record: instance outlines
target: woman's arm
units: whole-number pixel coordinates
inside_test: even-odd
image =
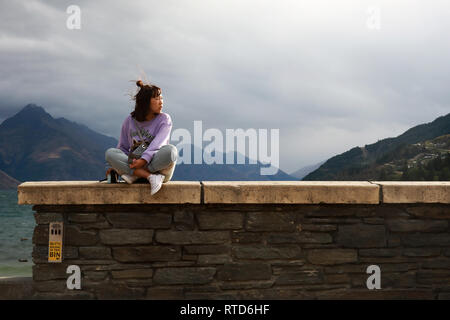
[[[151,142],[149,146],[142,155],[141,158],[147,161],[147,165],[150,162],[154,154],[164,145],[169,143],[171,130],[172,130],[172,121],[170,116],[168,114],[167,120],[161,123],[160,127],[159,127],[154,139]]]
[[[126,118],[122,125],[120,137],[117,147],[119,149],[123,151],[124,153],[128,155],[130,146],[129,144],[128,133],[128,123],[130,123],[126,120],[129,118]]]

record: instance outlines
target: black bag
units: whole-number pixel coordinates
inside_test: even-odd
[[[138,133],[140,138],[142,142],[131,150],[130,151],[128,157],[128,162],[130,165],[133,161],[133,159],[140,159],[142,155],[148,147],[150,143],[144,140],[141,134],[139,126],[137,124],[136,120],[132,117],[133,120],[138,130]]]
[[[107,181],[107,183],[118,183],[118,179],[119,175],[113,168],[110,172],[110,173],[107,178],[98,181],[100,182]]]
[[[118,174],[115,170],[111,170],[110,175],[111,176],[110,179],[110,183],[117,183],[118,181]]]

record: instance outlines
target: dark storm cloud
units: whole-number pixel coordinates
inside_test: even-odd
[[[445,88],[449,80],[449,44],[445,40],[449,25],[450,4],[445,1],[376,1],[312,1],[308,3],[296,1],[103,1],[28,1],[0,1],[0,64],[2,72],[0,82],[0,120],[10,116],[31,101],[42,106],[55,117],[62,117],[85,124],[95,130],[118,138],[121,122],[134,106],[128,95],[136,90],[132,80],[144,76],[164,88],[165,110],[174,119],[174,128],[193,129],[193,120],[203,120],[203,128],[256,128],[280,128],[280,167],[290,172],[303,166],[318,162],[357,145],[362,146],[386,137],[395,136],[412,126],[429,121],[449,112],[450,92]],[[66,29],[66,8],[73,3],[81,8],[81,30]],[[380,30],[372,30],[367,27],[368,8],[375,5],[380,9]]]

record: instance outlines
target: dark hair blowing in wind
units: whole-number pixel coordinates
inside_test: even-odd
[[[136,95],[132,99],[136,101],[134,111],[129,114],[133,117],[138,121],[145,121],[147,116],[150,111],[150,102],[151,98],[157,98],[161,93],[161,88],[151,84],[145,84],[140,80],[136,81],[136,85],[140,88]]]

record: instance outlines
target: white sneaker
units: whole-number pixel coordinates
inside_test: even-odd
[[[163,181],[165,177],[166,176],[159,174],[152,174],[147,178],[151,185],[151,195],[153,195],[159,191],[162,186]]]
[[[131,184],[135,182],[138,178],[137,176],[132,175],[132,176],[127,174],[123,174],[122,176],[121,174],[122,179],[128,183],[129,184]]]

